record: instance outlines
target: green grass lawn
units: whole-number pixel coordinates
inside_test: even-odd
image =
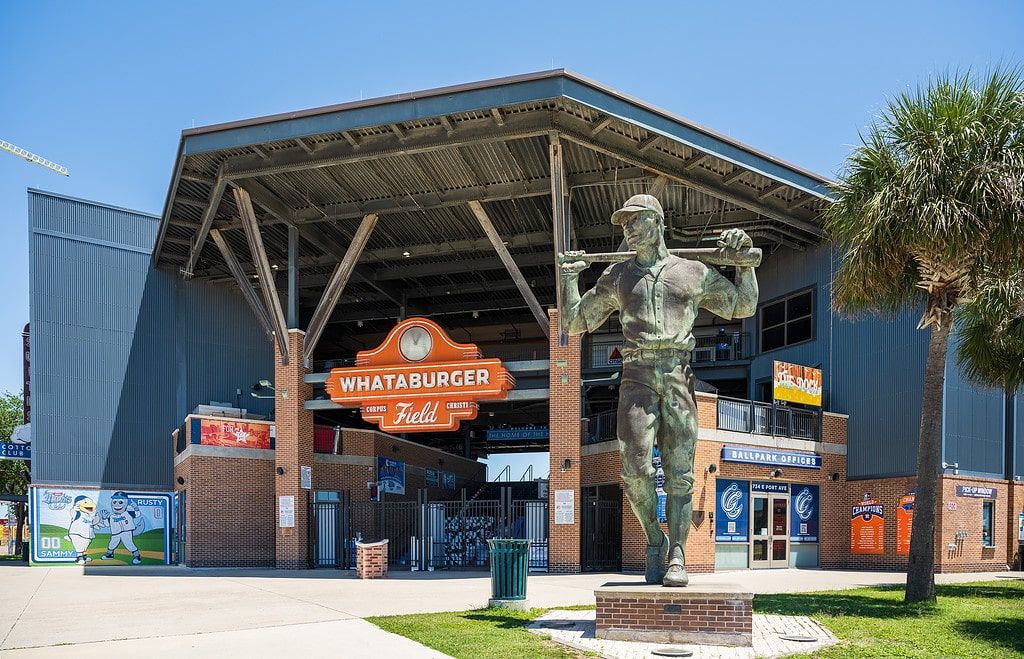
[[[1024,580],[1010,579],[986,582],[938,586],[938,603],[934,605],[904,605],[902,587],[885,587],[807,594],[757,595],[754,600],[754,613],[811,616],[826,625],[842,642],[808,656],[819,658],[932,658],[995,659],[1024,657]],[[527,631],[526,624],[546,611],[541,608],[523,612],[500,609],[483,609],[463,612],[380,617],[367,619],[385,630],[405,636],[458,659],[577,658],[585,655]]]
[[[501,608],[489,608],[461,612],[375,617],[366,619],[383,629],[412,639],[458,659],[575,659],[588,655],[557,644],[543,636],[527,631],[526,624],[544,613],[547,609],[533,609],[526,611],[517,611]]]
[[[754,613],[810,616],[820,621],[843,642],[809,656],[824,658],[933,658],[994,659],[1024,656],[1024,580],[1006,580],[937,586],[938,603],[934,605],[908,605],[903,603],[904,591],[902,586],[870,588],[846,591],[805,594],[757,595],[754,600]]]

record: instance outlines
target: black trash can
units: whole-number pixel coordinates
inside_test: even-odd
[[[508,539],[489,539],[488,543],[490,554],[492,600],[526,600],[526,587],[529,564],[529,552],[530,540]]]
[[[27,538],[22,541],[22,562],[29,563],[30,561],[30,543]]]

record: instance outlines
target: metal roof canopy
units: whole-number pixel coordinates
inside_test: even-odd
[[[265,300],[289,299],[287,326],[305,329],[315,320],[323,334],[316,348],[317,359],[347,358],[404,316],[445,316],[442,326],[463,329],[475,341],[494,340],[511,326],[515,336],[537,340],[547,332],[537,312],[556,303],[553,197],[561,182],[568,200],[570,247],[591,252],[617,251],[623,237],[608,219],[627,197],[657,187],[665,212],[669,247],[694,247],[728,227],[743,227],[760,247],[804,249],[821,241],[820,207],[828,192],[828,180],[562,69],[186,130],[182,135],[154,254],[155,265],[207,280],[238,280],[268,334],[283,320]],[[259,298],[259,280],[274,279]],[[595,279],[601,268],[591,268],[586,275]]]

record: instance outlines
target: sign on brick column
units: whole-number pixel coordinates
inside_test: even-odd
[[[309,502],[310,490],[301,488],[301,466],[313,467],[313,412],[305,409],[304,402],[312,396],[312,386],[303,381],[309,370],[303,365],[304,332],[294,329],[288,331],[289,353],[292,357],[287,365],[282,365],[280,352],[275,341],[275,503],[277,508],[276,543],[276,567],[283,569],[303,569],[309,567]],[[281,514],[282,503],[289,504],[283,507],[290,512],[285,520]]]
[[[550,390],[549,421],[550,431],[549,448],[550,472],[549,495],[549,572],[577,573],[581,571],[580,530],[581,520],[581,429],[580,336],[571,336],[567,347],[558,346],[559,323],[557,311],[549,309],[550,345]]]

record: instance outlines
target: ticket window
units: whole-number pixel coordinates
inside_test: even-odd
[[[789,566],[789,495],[753,494],[751,502],[751,555],[750,564],[752,568],[785,568]]]

